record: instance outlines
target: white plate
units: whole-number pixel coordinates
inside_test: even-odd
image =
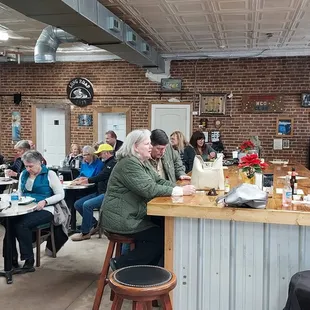
[[[9,206],[9,201],[0,201],[0,211],[1,211]]]
[[[29,204],[35,201],[35,198],[29,197],[21,197],[21,198],[18,203],[20,205],[24,205]]]

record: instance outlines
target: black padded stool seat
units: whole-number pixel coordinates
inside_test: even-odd
[[[310,270],[306,271],[299,272],[293,275],[290,282],[287,302],[285,308],[282,310],[306,310],[310,309]]]
[[[123,268],[116,271],[113,275],[113,279],[117,282],[123,285],[133,287],[142,288],[159,286],[164,284],[170,281],[173,275],[165,269],[157,266],[141,265],[136,266],[132,266]]]
[[[172,307],[171,301],[168,293],[173,290],[177,283],[176,276],[171,272],[161,267],[144,265],[139,265],[135,266],[125,267],[115,271],[110,275],[109,284],[115,295],[111,310],[120,310],[124,299],[133,300],[133,309],[144,309],[145,305],[147,310],[152,309],[152,301],[160,300],[162,304],[162,309],[170,310]]]

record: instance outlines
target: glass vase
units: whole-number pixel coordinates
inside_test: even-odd
[[[255,174],[253,177],[249,178],[246,173],[247,172],[243,172],[241,169],[240,172],[239,171],[241,177],[242,183],[255,184]]]

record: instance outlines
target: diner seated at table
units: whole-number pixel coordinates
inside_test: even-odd
[[[107,191],[104,198],[100,215],[102,228],[112,233],[128,235],[134,238],[136,246],[133,250],[125,254],[110,260],[110,265],[113,270],[127,266],[148,264],[155,265],[159,262],[163,255],[164,247],[164,236],[162,227],[155,225],[147,215],[147,202],[158,196],[174,196],[191,195],[195,193],[195,188],[191,185],[180,187],[171,182],[160,177],[147,162],[150,159],[152,147],[150,136],[150,131],[146,129],[135,130],[128,134],[122,146],[116,154],[118,162],[114,168],[108,183]]]
[[[80,168],[83,160],[83,157],[81,147],[78,145],[80,144],[73,143],[71,146],[71,153],[68,155],[66,157],[64,161],[64,166],[70,167],[73,168]]]
[[[110,144],[113,148],[115,153],[116,152],[119,150],[123,143],[123,141],[117,139],[117,136],[115,132],[111,130],[110,130],[106,132],[105,137],[105,143]]]
[[[151,155],[149,163],[156,172],[163,178],[169,180],[174,183],[178,180],[190,179],[190,176],[186,175],[184,167],[178,151],[174,150],[172,146],[169,142],[169,139],[167,135],[163,130],[159,129],[154,129],[151,133],[150,137],[152,146]]]
[[[196,155],[200,155],[203,159],[205,161],[210,161],[216,159],[217,155],[216,151],[209,145],[205,142],[205,137],[204,133],[200,131],[197,131],[192,134],[190,141],[190,145],[186,146],[184,152],[184,161],[186,169],[186,173],[192,171],[194,159]]]
[[[171,133],[170,138],[170,142],[174,150],[176,150],[179,154],[182,161],[184,167],[185,167],[184,156],[184,151],[185,147],[189,144],[185,137],[183,133],[179,131],[175,131]]]
[[[20,174],[24,169],[25,167],[23,162],[21,158],[24,153],[30,150],[30,146],[28,141],[26,140],[21,140],[15,144],[14,149],[16,151],[16,155],[17,155],[12,165],[9,165],[7,168],[7,175],[10,177],[19,178]]]
[[[98,149],[95,153],[105,162],[104,166],[101,172],[96,176],[90,178],[82,177],[76,180],[76,184],[84,184],[95,183],[97,186],[97,191],[79,199],[74,204],[75,209],[79,212],[82,217],[81,233],[74,234],[71,238],[72,241],[81,241],[85,240],[90,239],[93,234],[97,233],[99,229],[98,225],[98,221],[94,218],[93,213],[94,209],[100,209],[104,196],[106,192],[108,181],[110,177],[112,171],[116,163],[114,155],[114,151],[112,146],[108,144],[101,144]]]
[[[83,177],[87,177],[87,178],[95,176],[99,174],[102,169],[104,165],[101,159],[97,158],[96,153],[95,155],[95,150],[92,146],[86,145],[88,146],[84,146],[82,150],[83,160],[78,178]]]
[[[36,211],[21,216],[15,217],[12,221],[12,228],[14,237],[18,240],[21,258],[21,260],[25,262],[23,266],[24,271],[29,272],[35,271],[34,267],[34,257],[32,245],[32,231],[36,226],[48,223],[52,221],[54,217],[54,205],[64,199],[65,196],[62,184],[60,182],[58,177],[54,171],[50,170],[41,162],[42,156],[39,152],[32,150],[23,154],[22,159],[25,168],[20,175],[18,188],[22,196],[26,196],[33,197],[37,204]],[[13,265],[16,269],[18,266],[18,256],[16,246],[13,245]]]
[[[96,141],[98,142],[94,142],[92,146],[93,146],[96,151],[97,151],[100,145],[106,143],[105,141]]]
[[[31,140],[27,140],[30,146],[31,151],[32,150],[36,150],[36,147],[33,141]],[[47,167],[47,162],[41,153],[42,159],[42,164],[46,165]]]

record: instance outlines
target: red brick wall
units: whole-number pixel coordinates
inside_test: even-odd
[[[198,92],[228,93],[232,91],[234,95],[233,99],[227,103],[227,112],[225,116],[215,116],[207,117],[208,122],[207,131],[215,129],[214,123],[216,119],[222,120],[221,132],[223,142],[227,151],[231,151],[250,135],[258,135],[262,143],[263,149],[263,155],[266,159],[279,158],[294,158],[305,165],[308,160],[308,154],[310,109],[302,108],[300,104],[300,93],[310,89],[310,58],[306,57],[286,58],[223,60],[176,61],[171,64],[171,76],[183,79],[183,89],[194,93],[183,94],[183,100],[194,102],[194,110],[198,110]],[[95,99],[92,106],[85,108],[74,107],[71,116],[71,141],[83,144],[93,143],[92,128],[78,127],[77,122],[77,114],[91,113],[93,107],[103,106],[132,107],[132,129],[148,126],[148,103],[159,101],[158,85],[145,78],[145,71],[133,65],[123,62],[102,62],[100,63],[67,63],[45,64],[0,64],[0,94],[12,94],[20,91],[23,95],[23,103],[19,106],[14,105],[12,96],[0,96],[1,112],[1,152],[6,156],[12,156],[13,152],[11,140],[11,112],[16,110],[21,112],[22,120],[22,139],[29,139],[31,135],[31,105],[34,101],[38,103],[41,98],[44,103],[52,103],[57,99],[66,99],[66,87],[69,80],[78,76],[86,77],[93,83],[95,94]],[[294,135],[290,138],[290,150],[272,151],[273,141],[276,136],[276,119],[280,114],[257,114],[241,113],[241,98],[244,93],[251,94],[281,93],[284,98],[284,115],[294,117]],[[193,131],[198,128],[200,117],[194,116]],[[161,100],[166,100],[165,95]]]

